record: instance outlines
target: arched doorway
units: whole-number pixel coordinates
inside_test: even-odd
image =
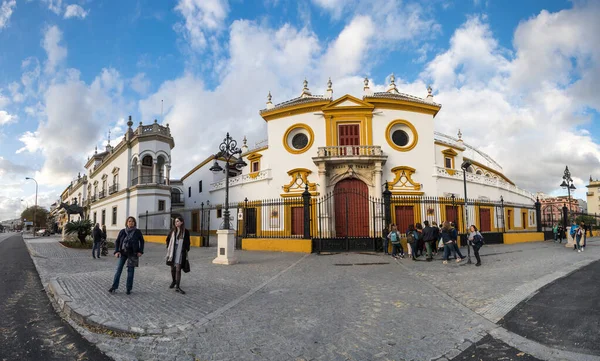
[[[365,183],[358,179],[352,178],[348,178],[337,183],[334,188],[335,230],[336,237],[352,237],[356,238],[361,237],[369,237],[369,202],[368,187]]]

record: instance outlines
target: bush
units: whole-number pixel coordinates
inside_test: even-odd
[[[66,247],[70,248],[85,249],[92,249],[93,247],[93,242],[91,241],[86,240],[86,243],[82,243],[77,239],[73,240],[69,240],[61,241],[60,243]],[[114,249],[115,245],[114,242],[107,241],[107,246],[109,250]]]

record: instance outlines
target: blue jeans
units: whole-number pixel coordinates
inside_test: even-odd
[[[384,254],[388,254],[388,238],[386,237],[382,237],[383,244],[383,248]]]
[[[392,256],[403,255],[403,251],[402,246],[400,243],[394,244],[396,243],[392,243]]]
[[[576,238],[576,248],[579,250],[581,250],[581,244],[580,244],[582,236],[580,235],[576,235],[575,240]]]
[[[99,242],[94,242],[93,244],[92,255],[99,258],[100,257],[100,253],[101,243]]]
[[[114,289],[118,289],[121,275],[123,268],[126,263],[128,256],[122,253],[119,259],[119,263],[118,263],[112,287]],[[129,292],[131,290],[133,285],[134,273],[135,267],[127,267],[127,275],[126,288]]]
[[[456,244],[457,243],[447,243],[449,244],[444,244],[444,249],[443,260],[448,260],[452,252],[454,254],[455,258],[460,258],[456,251],[458,248]]]

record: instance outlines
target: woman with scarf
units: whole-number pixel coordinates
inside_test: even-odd
[[[481,266],[481,261],[479,253],[480,248],[483,246],[483,237],[475,225],[471,225],[469,229],[468,238],[468,242],[470,242],[473,247],[475,257],[476,257],[477,261],[476,266]]]
[[[185,273],[189,270],[184,269],[188,261],[187,256],[190,249],[190,235],[188,230],[184,226],[184,219],[179,215],[174,222],[175,227],[170,232],[166,239],[167,249],[166,262],[171,268],[172,282],[169,287],[170,288],[176,287],[176,292],[183,294],[186,293],[180,288],[181,272],[183,268]]]
[[[127,271],[126,292],[129,296],[132,290],[135,267],[138,267],[139,263],[139,257],[143,254],[144,246],[144,239],[141,231],[136,227],[137,223],[135,217],[129,216],[126,221],[126,227],[120,231],[115,242],[115,257],[119,258],[119,261],[114,278],[113,284],[109,290],[110,293],[114,293],[119,286],[121,274],[125,263],[127,263]]]

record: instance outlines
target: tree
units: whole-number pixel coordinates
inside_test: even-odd
[[[21,220],[29,222],[29,221],[33,221],[36,229],[40,229],[45,227],[46,225],[49,212],[45,208],[38,206],[32,206],[25,209],[21,214]],[[35,221],[34,218],[34,209],[35,211]]]
[[[86,219],[84,220],[72,221],[65,224],[64,229],[66,234],[77,234],[78,239],[79,239],[81,244],[85,244],[86,238],[89,234],[91,236],[93,224],[91,220]]]
[[[596,217],[589,215],[578,215],[575,220],[577,224],[581,224],[579,223],[583,222],[587,225],[596,225],[597,223]]]

